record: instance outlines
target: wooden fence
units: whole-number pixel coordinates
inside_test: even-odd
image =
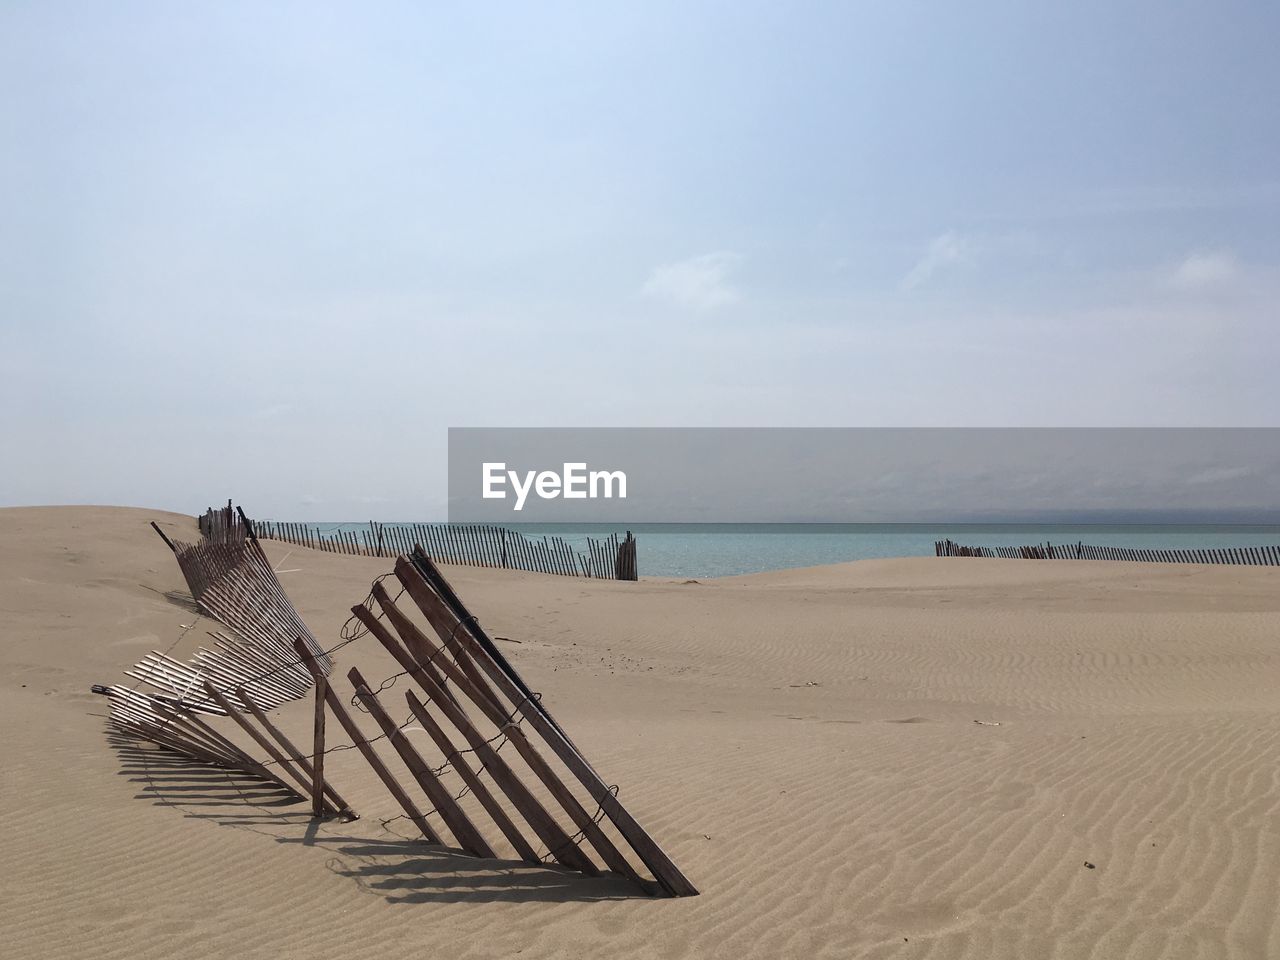
[[[213,510],[200,521],[222,539],[193,545],[176,542],[154,525],[176,557],[203,613],[237,634],[186,663],[158,653],[128,672],[138,685],[95,685],[92,690],[109,698],[111,742],[129,756],[145,751],[147,765],[194,764],[241,773],[280,790],[279,800],[310,800],[314,820],[358,816],[331,784],[326,755],[356,748],[425,843],[452,847],[509,874],[513,857],[533,868],[550,867],[626,879],[647,895],[694,896],[699,891],[622,803],[619,786],[605,781],[552,715],[543,694],[530,688],[464,603],[422,546],[396,558],[393,570],[375,579],[334,646],[322,651],[292,607],[242,511]],[[354,664],[347,672],[350,694],[331,673],[332,654],[345,647],[344,657],[371,652],[366,637],[372,637],[402,668],[391,676],[367,678]],[[287,737],[268,712],[294,699],[314,688],[311,749]],[[634,563],[634,538],[613,539],[615,564]],[[564,885],[563,873],[529,883],[530,899],[545,900],[546,883]],[[330,717],[342,728],[336,741],[325,732]],[[602,895],[617,899],[616,887],[604,887]],[[291,639],[287,656],[280,651],[281,638]],[[403,675],[410,678],[398,691],[390,688]],[[388,587],[397,581],[402,588],[394,597]],[[407,737],[410,727],[429,737]],[[410,716],[397,724],[402,706]],[[379,546],[389,547],[387,528]]]
[[[378,700],[388,682],[370,683],[355,667],[347,673],[356,697],[376,722],[462,851],[487,859],[499,856],[480,828],[490,820],[516,856],[533,866],[552,859],[562,867],[594,877],[606,871],[629,879],[648,892],[690,897],[699,891],[620,802],[618,786],[606,783],[550,713],[545,697],[531,690],[422,549],[396,560],[394,571],[407,596],[402,608],[379,581],[373,585],[369,599],[352,612],[420,688],[403,692],[403,703],[441,750],[429,759],[419,752],[420,739],[406,737],[392,718],[397,698],[388,693],[386,706]],[[366,758],[428,843],[444,843],[446,834],[430,822],[370,747]],[[373,743],[346,709],[347,696],[327,687],[325,705],[355,742]],[[457,794],[441,780],[450,765],[466,786]],[[414,606],[439,640],[433,640],[408,614]],[[584,804],[569,786],[574,780],[590,799]],[[460,751],[450,730],[461,736],[469,748]],[[520,829],[516,818],[523,819],[532,835]],[[654,877],[651,882],[640,873],[640,864]],[[306,661],[308,651],[299,643],[298,654]],[[459,802],[468,798],[470,812]]]
[[[1280,546],[1261,546],[1218,548],[1136,548],[1087,545],[1080,542],[1069,544],[1057,544],[1045,543],[1032,546],[999,546],[995,547],[963,546],[948,539],[935,542],[936,556],[1035,559],[1078,559],[1178,563],[1253,565],[1280,566]]]
[[[537,540],[506,528],[484,524],[384,524],[371,521],[366,528],[358,530],[324,530],[313,524],[250,520],[249,525],[257,538],[271,539],[324,551],[353,555],[388,558],[410,553],[420,544],[431,558],[440,563],[522,570],[557,575],[634,581],[638,579],[636,540],[629,530],[622,538],[616,533],[600,539],[587,537],[585,553],[579,553],[560,536],[544,536]],[[229,506],[225,508],[210,508],[199,520],[201,532],[212,542],[244,536],[237,514]]]
[[[293,793],[308,784],[299,771],[313,771],[309,762],[267,717],[265,713],[308,694],[315,676],[328,677],[333,662],[297,612],[257,541],[248,535],[249,525],[243,514],[228,504],[199,518],[202,542],[193,544],[172,540],[155,521],[151,526],[172,551],[200,613],[184,633],[203,617],[225,629],[209,631],[215,647],[200,647],[188,661],[178,660],[167,651],[152,650],[126,672],[134,684],[94,684],[91,691],[109,698],[109,727],[128,742],[146,741],[191,760],[242,771]],[[267,750],[270,760],[257,759],[218,730],[214,720],[228,716]],[[330,788],[316,794],[316,809],[335,815],[351,813],[344,800]],[[256,730],[243,713],[257,717],[264,731]],[[276,745],[288,751],[298,766],[291,767]],[[297,650],[305,651],[308,663],[298,659]]]
[[[241,543],[245,540],[250,522],[243,516],[243,511],[233,508],[232,501],[228,500],[226,507],[218,508],[209,507],[205,513],[197,518],[199,531],[206,541],[214,544]]]

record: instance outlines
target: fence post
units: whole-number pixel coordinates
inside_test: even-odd
[[[318,819],[323,817],[324,772],[325,732],[325,706],[327,687],[327,677],[320,675],[315,682],[315,694],[313,736],[313,756],[312,817]]]

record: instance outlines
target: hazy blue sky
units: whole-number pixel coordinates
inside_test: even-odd
[[[1280,12],[1270,3],[974,3],[965,4],[263,4],[5,3],[0,9],[0,438],[0,503],[109,502],[196,509],[231,495],[260,516],[338,519],[442,515],[447,426],[655,425],[1280,425],[1278,302],[1280,291]]]

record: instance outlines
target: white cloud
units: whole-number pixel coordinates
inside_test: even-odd
[[[666,301],[697,310],[708,310],[733,304],[741,300],[741,295],[729,280],[742,257],[732,252],[715,252],[656,267],[642,288],[642,292],[645,296]]]
[[[1178,265],[1173,274],[1173,283],[1181,288],[1196,289],[1220,285],[1237,277],[1240,271],[1238,263],[1228,251],[1214,251],[1192,253]]]
[[[933,238],[921,258],[903,278],[902,285],[905,289],[914,289],[930,281],[938,272],[950,267],[971,261],[974,251],[972,241],[952,231],[948,231]]]

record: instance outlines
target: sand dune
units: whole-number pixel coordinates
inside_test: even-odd
[[[146,524],[153,518],[191,536],[191,517],[122,508],[0,509],[0,717],[4,722],[0,908],[6,956],[124,958],[405,956],[489,957],[1254,958],[1280,956],[1280,805],[1275,758],[1280,748],[1280,569],[932,558],[876,561],[701,582],[599,582],[450,567],[453,584],[492,634],[522,641],[504,649],[589,757],[704,894],[685,900],[648,899],[617,878],[586,879],[506,862],[477,861],[404,840],[395,805],[354,751],[331,755],[330,775],[363,818],[314,826],[303,804],[287,804],[260,784],[109,742],[92,683],[111,681],[150,648],[189,654],[210,625],[183,604],[184,585],[170,554]],[[335,642],[348,610],[390,563],[268,544],[292,598],[323,644]],[[355,663],[371,677],[395,672],[384,654],[360,642],[337,653],[339,675]],[[289,730],[306,729],[309,705],[291,704],[279,716]]]

